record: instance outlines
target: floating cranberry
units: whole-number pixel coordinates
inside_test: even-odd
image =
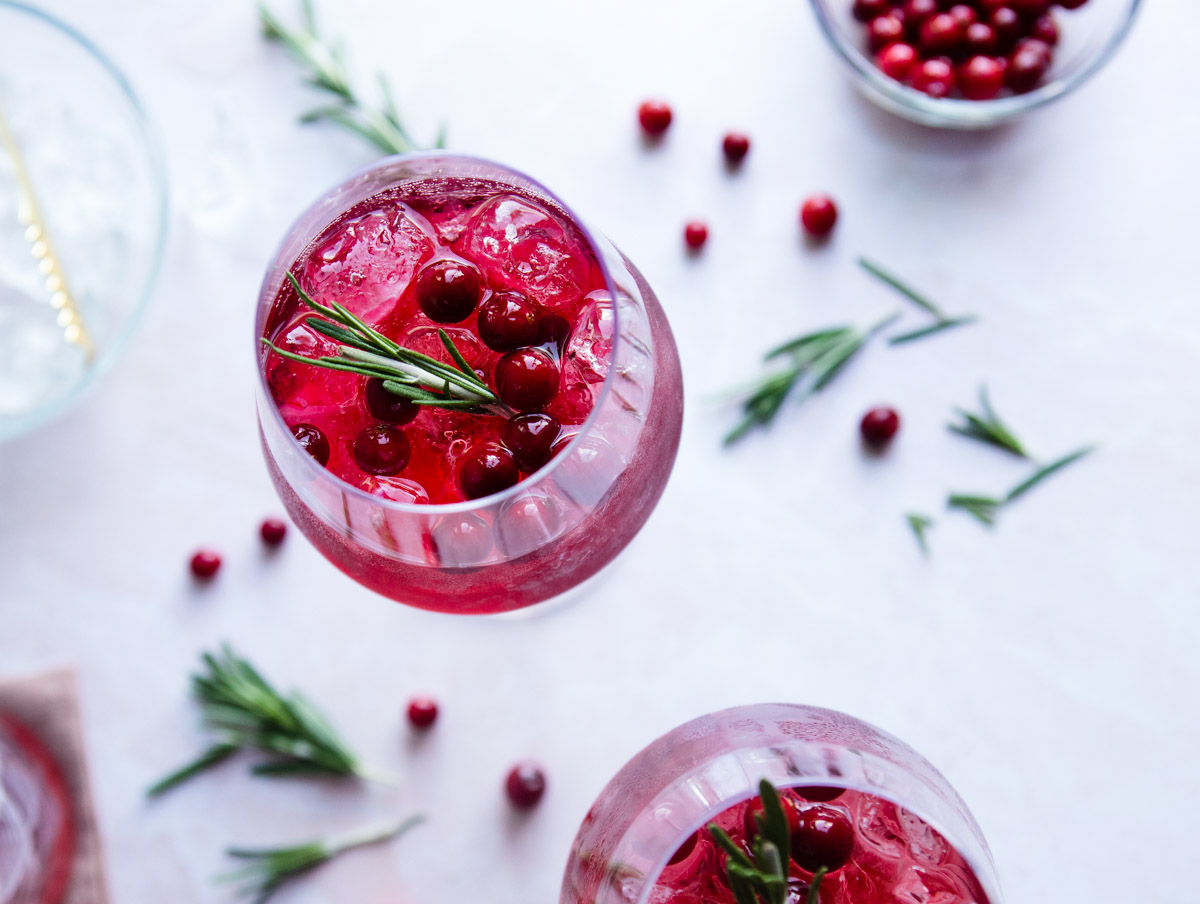
[[[277,546],[281,544],[285,538],[287,533],[287,525],[283,520],[275,518],[268,518],[263,521],[260,526],[260,536],[263,542],[269,546]]]
[[[519,471],[513,454],[507,447],[495,442],[486,442],[473,448],[467,452],[460,466],[458,477],[459,488],[467,499],[478,499],[501,492],[516,484],[519,478]]]
[[[972,6],[964,3],[957,3],[949,7],[947,11],[959,24],[964,30],[978,21],[978,14]]]
[[[866,23],[888,12],[891,5],[890,0],[854,0],[851,11],[854,18],[861,22]]]
[[[505,352],[532,343],[537,336],[538,328],[537,310],[532,303],[521,294],[514,292],[497,292],[488,298],[480,307],[477,322],[479,337],[492,351]]]
[[[322,466],[327,465],[330,457],[330,446],[328,440],[322,432],[314,426],[307,424],[299,424],[291,426],[291,432],[301,447],[317,461]]]
[[[962,46],[970,54],[977,55],[982,54],[986,55],[994,52],[997,47],[997,41],[995,31],[990,25],[981,22],[977,22],[966,27],[963,34]]]
[[[571,336],[572,328],[570,322],[560,315],[549,313],[544,313],[538,319],[537,326],[536,345],[548,350],[553,349],[554,356],[561,357]]]
[[[876,59],[877,65],[886,76],[901,82],[907,81],[918,56],[914,47],[906,43],[896,43],[885,48]]]
[[[430,263],[419,272],[415,280],[416,297],[421,310],[432,320],[440,324],[451,324],[463,321],[475,310],[483,295],[483,277],[478,268],[464,261],[443,258]]]
[[[763,817],[764,809],[761,798],[754,798],[748,804],[743,815],[743,827],[747,841],[759,833],[757,817]],[[794,803],[787,796],[780,796],[780,803],[789,827],[789,831],[792,835],[800,829],[799,814]]]
[[[505,425],[502,436],[504,443],[512,452],[520,468],[528,473],[538,470],[552,458],[552,449],[561,432],[561,424],[557,418],[543,413],[528,413],[511,418]]]
[[[197,579],[206,580],[212,578],[218,571],[222,563],[220,555],[214,551],[207,549],[201,549],[194,554],[190,561],[190,570]]]
[[[1051,47],[1038,39],[1025,39],[1020,42],[1009,59],[1006,75],[1006,83],[1017,94],[1033,91],[1043,79],[1050,65],[1052,58]]]
[[[1019,15],[1012,9],[1008,7],[1000,7],[992,13],[989,22],[994,32],[999,47],[1008,47],[1020,37],[1022,32],[1022,25]]]
[[[812,195],[802,203],[800,214],[801,224],[807,233],[816,238],[826,237],[833,229],[837,221],[838,215],[838,209],[832,198],[825,194]]]
[[[735,166],[740,164],[747,155],[750,148],[750,138],[746,134],[738,132],[729,132],[724,137],[722,143],[722,150],[728,165]]]
[[[699,838],[699,830],[688,836],[676,850],[668,862],[668,865],[674,865],[682,862],[688,858],[695,849]]]
[[[673,115],[670,106],[664,102],[656,100],[647,100],[640,105],[638,111],[639,122],[642,128],[648,135],[657,136],[665,132],[672,122]]]
[[[884,15],[871,20],[868,26],[868,46],[873,51],[878,51],[894,43],[901,41],[905,34],[904,25],[900,18],[894,15]]]
[[[403,425],[411,422],[419,413],[421,407],[410,400],[391,392],[384,387],[382,378],[368,378],[365,393],[368,409],[377,420],[392,425]]]
[[[1047,12],[1036,19],[1031,27],[1031,37],[1040,40],[1051,46],[1057,46],[1060,36],[1056,21],[1051,13]]]
[[[412,726],[419,729],[426,729],[433,725],[437,718],[439,710],[436,701],[428,697],[415,697],[409,703],[407,710],[407,717]]]
[[[496,393],[504,403],[519,411],[535,411],[541,409],[553,399],[557,392],[559,384],[559,369],[551,355],[543,349],[528,347],[509,352],[497,362],[495,369]]]
[[[513,806],[523,810],[531,809],[539,803],[546,791],[546,777],[544,771],[535,763],[526,761],[518,764],[508,773],[505,784],[506,793]]]
[[[706,243],[708,236],[708,229],[706,224],[700,221],[691,221],[685,225],[684,236],[685,242],[690,250],[699,250]]]
[[[358,433],[352,444],[352,452],[355,462],[362,471],[377,475],[390,475],[401,471],[408,463],[411,453],[409,442],[402,430],[386,425],[378,425],[365,428]]]
[[[950,13],[940,13],[926,19],[921,25],[919,33],[919,42],[921,49],[925,54],[934,55],[951,51],[957,46],[962,34],[962,26]]]
[[[964,98],[971,100],[987,100],[995,98],[1004,86],[1006,78],[1006,65],[1000,60],[988,56],[978,55],[972,57],[958,69],[958,77],[959,87]]]
[[[953,91],[956,85],[954,66],[947,60],[940,58],[935,58],[923,61],[914,68],[911,78],[912,86],[916,89],[934,98],[939,99],[949,96]]]
[[[863,441],[872,448],[878,450],[887,446],[899,430],[900,420],[898,413],[891,407],[881,406],[870,409],[863,417],[860,423],[860,431]]]
[[[828,786],[804,786],[792,789],[794,793],[803,799],[812,802],[829,802],[835,800],[845,792],[843,788]]]
[[[854,842],[854,830],[849,816],[841,810],[833,807],[817,804],[799,812],[799,824],[791,839],[792,859],[803,869],[814,872],[823,867],[831,871],[837,870],[848,862],[853,852]]]

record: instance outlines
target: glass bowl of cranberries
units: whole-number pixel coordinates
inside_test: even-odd
[[[1060,97],[1079,86],[1108,61],[1127,34],[1141,0],[811,0],[821,29],[865,95],[884,109],[921,124],[943,128],[980,129],[1007,122]]]

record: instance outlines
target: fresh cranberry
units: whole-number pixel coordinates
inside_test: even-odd
[[[260,536],[263,542],[269,546],[277,546],[281,544],[285,538],[287,533],[287,525],[283,520],[275,518],[268,518],[263,521],[260,526]]]
[[[978,21],[978,12],[971,6],[964,3],[957,3],[949,7],[947,11],[959,24],[964,30]]]
[[[503,356],[497,363],[495,369],[496,393],[504,403],[519,411],[535,411],[541,409],[553,399],[557,392],[559,384],[559,369],[551,355],[540,348],[527,347],[518,349]]]
[[[868,45],[871,50],[876,52],[891,44],[901,41],[906,33],[903,23],[899,17],[892,15],[884,15],[871,20],[868,26]]]
[[[657,136],[665,132],[672,122],[673,115],[670,106],[664,102],[656,100],[647,100],[641,104],[638,110],[638,116],[641,127],[648,135]]]
[[[743,814],[743,827],[746,839],[751,839],[759,833],[757,817],[761,817],[764,813],[764,809],[761,799],[756,797],[749,802]],[[794,803],[787,796],[780,796],[780,803],[789,827],[789,831],[792,835],[800,829],[799,814]]]
[[[314,426],[307,424],[298,424],[291,427],[292,434],[302,448],[307,452],[322,466],[327,465],[330,457],[330,446],[328,440],[322,432]]]
[[[911,79],[914,88],[936,99],[945,98],[952,93],[956,85],[955,74],[953,66],[948,60],[938,58],[923,61],[914,68]]]
[[[494,351],[505,352],[532,343],[537,336],[537,311],[533,304],[517,292],[497,292],[487,299],[480,307],[477,321],[478,333],[484,344]]]
[[[544,772],[537,764],[526,761],[518,764],[511,769],[506,778],[505,786],[507,795],[513,806],[523,810],[531,809],[541,801],[546,789],[546,777]]]
[[[850,819],[841,809],[818,804],[800,811],[798,829],[793,833],[791,841],[792,859],[803,869],[814,872],[823,867],[831,871],[839,869],[848,862],[853,852],[854,842],[854,830]]]
[[[536,345],[548,350],[553,349],[554,356],[561,357],[569,341],[572,330],[571,323],[559,314],[543,313],[538,319],[537,326]]]
[[[905,43],[897,43],[889,46],[880,52],[876,60],[877,65],[885,75],[902,83],[907,80],[917,59],[917,53],[914,47]]]
[[[699,250],[706,243],[708,236],[708,229],[706,224],[700,221],[691,221],[685,225],[684,236],[685,242],[690,250]]]
[[[1007,5],[1019,14],[1028,19],[1032,19],[1045,13],[1049,8],[1050,4],[1050,0],[1007,0]]]
[[[833,229],[838,217],[838,209],[832,198],[825,194],[812,195],[804,201],[801,207],[800,216],[802,226],[809,235],[818,238],[826,237]]]
[[[1010,57],[1006,75],[1007,85],[1016,93],[1026,93],[1035,89],[1045,76],[1052,59],[1052,52],[1049,46],[1043,42],[1035,39],[1023,39],[1018,45]]]
[[[1022,32],[1022,25],[1019,15],[1012,9],[1006,6],[996,9],[991,15],[989,22],[994,32],[999,47],[1008,47],[1020,37]]]
[[[835,800],[841,796],[844,792],[843,788],[828,786],[805,786],[792,789],[796,795],[807,801],[814,802],[829,802]]]
[[[740,164],[747,155],[750,148],[750,138],[746,134],[738,132],[729,132],[724,137],[722,144],[722,150],[728,165],[735,166]]]
[[[674,865],[682,862],[688,858],[695,849],[699,838],[699,832],[697,831],[688,836],[676,850],[668,862],[668,865]]]
[[[196,552],[190,560],[190,570],[196,578],[204,580],[212,578],[220,568],[222,560],[219,554],[211,550],[203,549]]]
[[[861,22],[866,23],[888,12],[891,5],[890,0],[854,0],[851,11],[854,18]]]
[[[1088,0],[1056,0],[1057,4],[1065,9],[1072,10],[1082,7]]]
[[[905,25],[910,35],[915,36],[919,33],[922,23],[927,19],[939,13],[940,9],[937,0],[906,0],[902,7]]]
[[[1051,46],[1057,46],[1060,37],[1058,26],[1052,13],[1047,12],[1036,19],[1031,27],[1031,37],[1040,40]]]
[[[409,442],[403,431],[391,426],[377,425],[365,428],[358,433],[352,444],[352,451],[354,459],[359,468],[365,472],[378,475],[388,475],[397,473],[407,465],[411,454]]]
[[[996,58],[980,55],[972,57],[959,68],[958,75],[959,86],[963,96],[970,100],[987,100],[995,98],[1004,86],[1006,78],[1006,66]]]
[[[411,725],[419,729],[427,729],[436,721],[438,714],[438,705],[432,698],[424,697],[415,697],[408,703],[407,716]]]
[[[962,43],[963,47],[968,53],[976,55],[981,54],[991,54],[997,49],[996,33],[990,25],[981,22],[977,22],[965,28]]]
[[[519,478],[519,472],[513,453],[503,445],[493,442],[487,442],[473,448],[466,453],[459,470],[458,482],[463,495],[469,499],[476,499],[498,493],[516,484]]]
[[[505,445],[512,451],[517,463],[524,472],[531,473],[545,465],[552,457],[552,449],[561,432],[561,423],[556,417],[542,413],[530,413],[514,416],[505,425],[502,436]]]
[[[391,392],[385,388],[383,378],[368,378],[365,393],[368,409],[377,420],[392,425],[403,425],[411,422],[419,413],[421,407],[410,400]]]
[[[464,321],[475,310],[483,294],[483,278],[478,268],[467,262],[450,259],[440,259],[429,264],[420,271],[415,280],[415,290],[418,303],[423,312],[432,320],[441,324],[450,324]]]
[[[882,449],[891,441],[896,434],[900,425],[900,419],[898,413],[891,407],[882,406],[870,409],[863,417],[860,423],[860,431],[863,441],[873,449]]]
[[[948,13],[940,13],[926,19],[921,25],[919,35],[919,41],[921,49],[926,55],[935,55],[951,51],[957,46],[962,34],[962,28],[957,20]]]

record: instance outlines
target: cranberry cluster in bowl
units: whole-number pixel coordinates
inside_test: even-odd
[[[916,122],[942,127],[981,128],[1007,121],[1060,96],[1082,83],[1110,57],[1128,30],[1141,0],[811,0],[824,34],[849,69],[860,89],[882,107]]]

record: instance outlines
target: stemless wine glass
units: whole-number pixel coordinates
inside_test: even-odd
[[[958,874],[962,885],[977,887],[984,897],[976,904],[1000,904],[998,881],[987,843],[963,801],[932,765],[903,742],[856,718],[831,710],[791,704],[764,704],[733,708],[698,718],[664,735],[635,756],[607,785],[585,818],[571,849],[559,904],[668,904],[672,894],[656,887],[669,863],[677,869],[685,842],[710,821],[758,794],[759,781],[766,778],[778,789],[794,788],[816,791],[808,800],[829,800],[845,788],[845,797],[856,797],[855,857],[871,858],[895,885],[905,882],[906,900],[933,900],[922,883],[957,851],[976,882]],[[874,884],[864,880],[853,899],[859,904],[901,899],[877,877]],[[822,901],[843,901],[846,890],[831,883],[829,898],[822,884]],[[687,858],[704,856],[698,842]],[[708,867],[722,869],[714,852]],[[937,845],[931,827],[946,844]],[[938,900],[963,901],[963,897],[945,897]]]
[[[484,614],[515,610],[555,597],[595,574],[626,546],[646,521],[661,495],[675,459],[682,421],[682,384],[677,351],[663,310],[639,271],[608,241],[588,229],[556,196],[529,177],[498,164],[466,156],[432,153],[386,157],[337,186],[302,215],[286,236],[263,282],[258,304],[255,339],[259,359],[258,416],[267,467],[289,513],[308,538],[336,566],[366,587],[405,604],[446,612]],[[541,469],[505,491],[472,501],[435,505],[393,501],[364,491],[334,476],[299,445],[273,401],[266,375],[267,353],[258,344],[287,274],[339,216],[382,192],[409,191],[426,195],[478,185],[534,201],[577,229],[603,272],[607,288],[599,316],[590,326],[608,350],[607,371],[590,414],[568,446]]]
[[[0,904],[57,904],[66,889],[74,843],[73,813],[64,781],[48,752],[27,728],[0,713]]]

